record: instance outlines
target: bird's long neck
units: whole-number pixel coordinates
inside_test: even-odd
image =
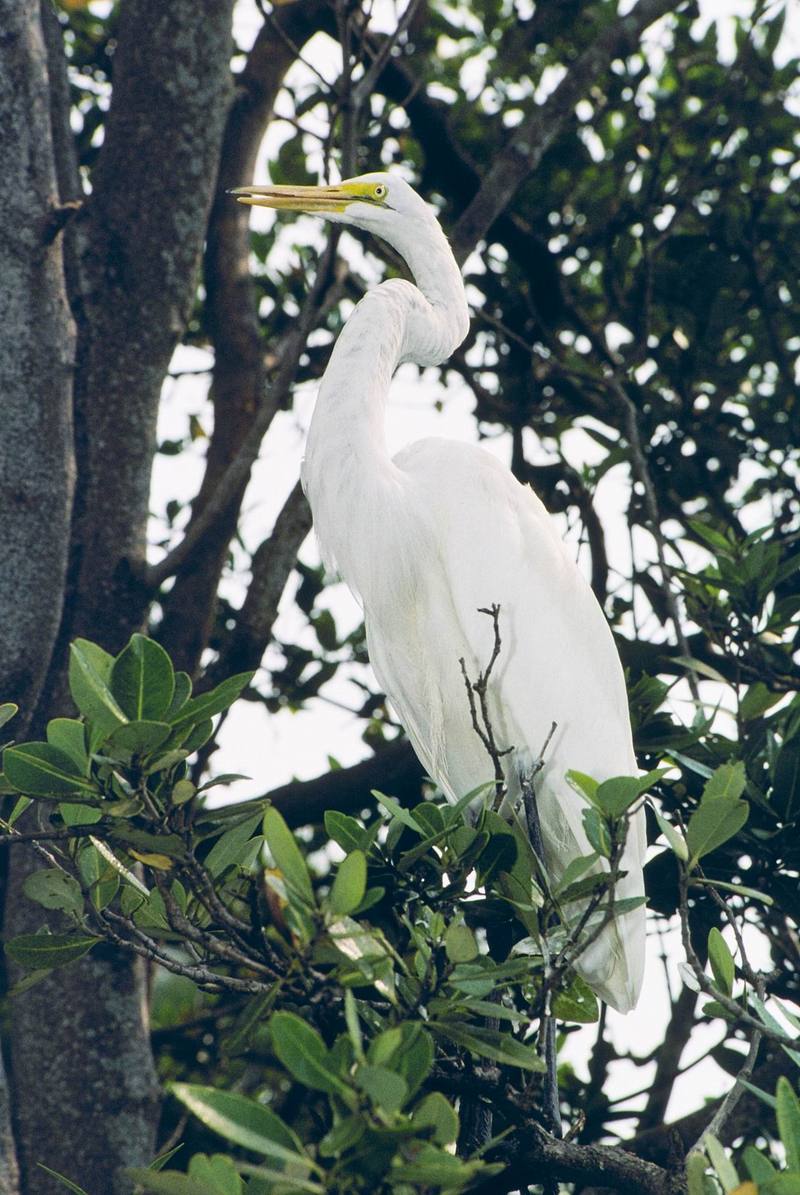
[[[327,561],[334,563],[351,586],[365,596],[366,583],[358,575],[365,552],[349,550],[372,528],[400,481],[386,449],[384,426],[385,407],[392,377],[399,363],[409,361],[428,366],[445,360],[466,335],[469,319],[462,278],[444,234],[433,219],[419,241],[395,245],[411,269],[417,285],[400,280],[389,281],[368,292],[355,309],[339,337],[323,378],[308,437],[302,479],[312,510],[317,536]]]

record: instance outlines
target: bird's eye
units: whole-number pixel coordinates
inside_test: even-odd
[[[387,190],[386,186],[383,184],[377,184],[374,188],[374,197],[377,199],[382,199],[386,196]]]

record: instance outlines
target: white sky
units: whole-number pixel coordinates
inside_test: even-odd
[[[263,708],[241,701],[221,733],[221,748],[214,760],[214,771],[246,773],[252,778],[229,789],[230,800],[259,795],[295,777],[310,778],[326,771],[330,754],[345,766],[369,754],[360,738],[362,726],[348,710],[358,705],[361,695],[344,675],[336,677],[304,711],[267,716]],[[444,381],[405,365],[395,378],[387,420],[387,438],[392,449],[431,433],[473,442],[476,438],[472,396],[465,384],[452,374]],[[252,552],[269,531],[297,477],[316,387],[308,386],[296,393],[293,411],[278,414],[266,438],[244,502],[243,540]],[[645,988],[637,1010],[624,1018],[610,1011],[607,1023],[615,1041],[623,1050],[632,1045],[643,1056],[659,1041],[668,1015],[668,998],[657,941],[652,940]],[[191,413],[210,431],[213,417],[206,396],[208,377],[186,377],[166,382],[159,428],[160,439],[183,437]],[[190,499],[200,485],[205,444],[201,439],[182,457],[156,458],[152,509],[159,521],[169,498]],[[614,469],[600,482],[597,505],[605,528],[611,564],[626,573],[629,561],[629,542],[623,514],[628,501],[625,468]],[[677,1082],[667,1118],[684,1113],[707,1097],[727,1089],[731,1080],[709,1059]],[[720,57],[729,61],[733,52],[732,14],[745,15],[753,8],[750,0],[700,0],[701,27],[716,19]],[[292,604],[296,583],[290,583],[282,601],[276,632],[278,639],[315,645],[316,639]],[[328,590],[324,601],[334,612],[340,631],[348,631],[361,618],[357,607],[343,584]],[[617,1093],[646,1092],[655,1068],[616,1064],[612,1087]],[[337,53],[329,39],[319,36],[308,45],[306,56],[328,79],[336,76]],[[238,40],[247,47],[261,24],[253,0],[239,0],[235,17]],[[285,228],[281,238],[284,261],[291,255],[291,243],[302,239],[321,243],[321,230],[315,222],[306,220]],[[265,180],[265,161],[294,130],[287,124],[273,123],[258,162],[257,181]],[[566,441],[567,456],[577,467],[597,454],[597,445],[577,430]],[[664,941],[672,995],[678,992],[679,943],[673,930]],[[724,1036],[719,1023],[697,1030],[691,1039],[692,1059]],[[566,1053],[581,1068],[596,1031],[591,1027],[572,1037]],[[180,348],[173,364],[174,370],[206,368],[210,363],[208,353]],[[782,47],[786,55],[800,44],[800,5],[793,7]],[[359,272],[378,282],[381,270],[350,240],[350,250],[357,255]],[[376,24],[393,25],[396,10],[390,0],[377,0],[374,7]],[[507,463],[510,459],[510,437],[499,435],[482,443]],[[232,577],[225,581],[225,592],[238,605],[244,594],[246,578]],[[263,689],[269,688],[268,668],[280,657],[272,648],[256,680]],[[658,56],[662,37],[657,27],[648,35],[648,53]],[[313,537],[303,546],[302,559],[315,563],[318,559]],[[536,444],[528,455],[547,460],[547,453]],[[275,217],[260,210],[254,220],[269,223]],[[239,565],[247,564],[238,548]]]

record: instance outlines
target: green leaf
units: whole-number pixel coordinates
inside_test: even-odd
[[[390,1114],[398,1112],[408,1097],[408,1087],[403,1077],[396,1072],[385,1067],[363,1064],[357,1068],[355,1079],[359,1087],[364,1091],[375,1106]]]
[[[766,1154],[749,1144],[743,1151],[743,1159],[751,1180],[760,1186],[772,1179],[779,1173]]]
[[[253,678],[255,672],[249,671],[226,679],[209,692],[190,699],[183,706],[180,710],[171,717],[173,727],[177,728],[201,722],[208,719],[230,707]]]
[[[284,1066],[298,1082],[309,1088],[341,1096],[346,1102],[351,1103],[352,1092],[339,1075],[325,1043],[317,1031],[293,1012],[275,1012],[269,1022],[274,1052]]]
[[[596,997],[586,982],[576,975],[567,988],[555,993],[552,1004],[552,1013],[557,1019],[572,1023],[584,1024],[595,1023],[599,1020],[599,1005]]]
[[[252,997],[236,1019],[232,1029],[226,1035],[224,1042],[224,1050],[227,1056],[232,1057],[245,1051],[249,1048],[256,1034],[266,1020],[280,994],[280,981],[276,981],[271,988]]]
[[[397,1179],[404,1184],[415,1184],[411,1190],[435,1188],[444,1190],[451,1189],[463,1191],[477,1174],[484,1176],[502,1171],[503,1167],[493,1169],[479,1160],[463,1161],[432,1144],[426,1144],[416,1151],[413,1162],[404,1162],[399,1168]]]
[[[774,765],[771,803],[782,822],[789,824],[797,820],[800,815],[800,735],[797,735],[781,747]]]
[[[774,1111],[777,1109],[777,1102],[775,1097],[766,1092],[762,1089],[751,1083],[745,1079],[741,1078],[737,1081]]]
[[[252,1195],[267,1195],[267,1192],[283,1195],[291,1191],[298,1191],[307,1192],[311,1195],[326,1195],[327,1187],[323,1187],[320,1183],[311,1181],[295,1175],[288,1176],[271,1168],[242,1161],[236,1161],[237,1168],[241,1173],[253,1176],[254,1180],[262,1180],[266,1186],[259,1184],[257,1190],[255,1184],[251,1184],[249,1189]]]
[[[514,958],[499,966],[493,966],[487,956],[482,956],[473,963],[455,965],[450,977],[450,983],[453,988],[469,996],[485,997],[499,985],[523,980],[529,976],[535,964],[529,956]]]
[[[17,790],[34,797],[57,799],[69,796],[75,799],[83,794],[98,797],[96,786],[81,773],[73,759],[62,750],[44,742],[30,742],[6,748],[3,754],[4,774]]]
[[[745,896],[770,906],[774,903],[773,897],[741,884],[724,881],[715,879],[711,880],[705,877],[695,877],[692,883],[722,889],[744,897]]]
[[[77,707],[90,723],[90,751],[94,751],[114,728],[127,720],[123,710],[119,706],[112,694],[108,682],[113,664],[113,658],[99,646],[84,639],[77,639],[70,645],[69,678],[70,691]]]
[[[17,800],[7,820],[7,825],[12,828],[19,818],[33,803],[32,798],[20,796]]]
[[[37,1167],[52,1177],[67,1189],[74,1193],[74,1195],[88,1195],[84,1188],[79,1186],[63,1175],[41,1163],[42,1162],[36,1162]]]
[[[479,954],[478,944],[472,931],[464,923],[454,922],[449,926],[445,935],[445,948],[448,959],[453,963],[467,963],[473,961]]]
[[[363,1039],[355,996],[350,988],[344,991],[344,1003],[346,1024],[354,1055],[357,1061],[364,1062],[365,1058]]]
[[[697,519],[689,519],[688,526],[711,547],[725,556],[730,556],[734,545],[728,540],[726,536],[711,526]]]
[[[218,878],[230,867],[240,863],[246,851],[249,842],[261,820],[261,813],[257,812],[249,819],[224,832],[211,849],[204,862],[205,867],[212,877]]]
[[[598,782],[591,777],[579,771],[573,770],[569,770],[566,774],[566,778],[572,787],[594,805],[598,786]]]
[[[324,823],[326,832],[346,853],[362,848],[365,832],[364,828],[354,817],[332,810],[327,810],[324,815]]]
[[[739,704],[739,716],[744,721],[750,721],[759,717],[779,701],[783,695],[779,692],[771,692],[764,683],[759,681],[749,687]]]
[[[372,790],[372,795],[392,816],[396,820],[422,837],[426,837],[426,831],[417,821],[410,812],[401,805],[393,798],[376,790]]]
[[[382,900],[386,893],[385,887],[376,886],[368,888],[360,904],[354,912],[357,914],[362,914]]]
[[[589,855],[576,857],[570,861],[562,874],[557,886],[554,890],[554,895],[558,896],[584,875],[587,870],[597,862],[598,856],[595,852]]]
[[[583,825],[589,843],[596,853],[605,858],[611,858],[611,838],[607,823],[598,809],[593,806],[583,809],[582,814]]]
[[[608,817],[614,819],[618,818],[659,779],[666,773],[666,769],[656,769],[641,777],[620,776],[609,779],[599,784],[592,799],[594,804]]]
[[[86,728],[84,723],[76,719],[62,718],[55,718],[48,723],[46,734],[48,743],[62,751],[72,759],[77,769],[84,775],[88,774],[89,764],[89,758],[86,743]]]
[[[651,804],[658,825],[667,840],[670,847],[677,858],[684,862],[688,862],[689,854],[686,842],[682,834]]]
[[[103,745],[103,754],[113,759],[119,755],[124,760],[137,756],[150,755],[166,742],[173,730],[169,723],[145,720],[135,720],[117,727],[105,741]]]
[[[290,1162],[307,1166],[311,1164],[298,1137],[271,1109],[253,1099],[234,1092],[222,1091],[212,1087],[185,1083],[171,1083],[168,1090],[179,1100],[207,1127],[233,1143],[260,1154],[275,1162]]]
[[[777,1083],[775,1096],[776,1100],[776,1117],[782,1143],[786,1151],[787,1166],[791,1170],[800,1172],[800,1102],[789,1081],[785,1076],[780,1076]]]
[[[499,1031],[476,1027],[467,1028],[453,1024],[432,1023],[429,1027],[436,1034],[447,1037],[456,1044],[476,1055],[488,1058],[501,1064],[538,1072],[543,1072],[545,1068],[543,1062],[534,1049]]]
[[[194,1174],[186,1174],[175,1171],[156,1172],[149,1169],[131,1168],[126,1171],[127,1176],[137,1183],[137,1190],[141,1189],[151,1195],[227,1195],[224,1188],[220,1188],[215,1181],[213,1185]]]
[[[194,1184],[200,1183],[204,1184],[217,1195],[243,1195],[244,1189],[242,1180],[230,1159],[221,1155],[195,1154],[189,1162],[188,1176]]]
[[[281,872],[290,895],[300,899],[303,904],[310,908],[315,907],[315,899],[306,864],[295,838],[282,816],[273,806],[266,810],[263,820],[263,831],[268,847],[277,867]]]
[[[171,706],[175,688],[175,676],[170,658],[159,644],[143,635],[134,632],[125,648],[114,660],[109,677],[109,684],[113,697],[130,720],[150,722],[163,720]]]
[[[365,856],[361,850],[355,849],[339,865],[328,900],[329,905],[334,915],[344,915],[354,912],[362,902],[366,889],[367,868]]]
[[[338,952],[346,959],[354,964],[354,969],[347,975],[347,982],[355,987],[373,983],[379,992],[391,1001],[395,1002],[395,978],[391,959],[378,931],[374,931],[345,914],[329,926],[329,937]]]
[[[690,854],[690,868],[695,866],[699,859],[713,851],[736,834],[747,821],[749,810],[747,802],[725,796],[709,799],[703,798],[699,807],[692,815],[687,826],[687,843]]]
[[[694,1149],[689,1154],[686,1160],[686,1171],[688,1191],[688,1195],[707,1195],[705,1180],[707,1166],[705,1156],[699,1149]]]
[[[18,705],[8,702],[0,703],[0,728],[8,722],[17,714],[19,709]]]
[[[412,1098],[428,1076],[433,1066],[435,1052],[433,1042],[427,1031],[418,1023],[406,1023],[400,1026],[400,1043],[391,1060],[393,1069],[404,1078],[407,1084],[410,1098]]]
[[[59,909],[65,912],[79,914],[84,911],[84,898],[79,884],[74,878],[58,868],[44,868],[27,875],[23,884],[23,891],[28,898],[49,909]]]
[[[735,964],[734,959],[721,933],[717,928],[713,926],[708,935],[708,955],[716,985],[721,991],[730,996],[732,993],[735,974]]]
[[[320,1155],[324,1157],[335,1157],[356,1145],[364,1135],[367,1127],[365,1119],[356,1115],[351,1115],[343,1118],[323,1137],[318,1146]]]
[[[190,754],[200,749],[211,737],[213,733],[213,719],[208,718],[194,725],[186,724],[177,729],[176,734],[184,751]],[[187,734],[187,728],[190,725],[190,727]],[[174,741],[173,737],[170,742]]]
[[[703,1146],[726,1193],[731,1191],[738,1187],[740,1181],[734,1165],[725,1149],[714,1135],[706,1133],[703,1138]]]
[[[172,699],[169,707],[162,716],[164,720],[173,721],[174,717],[177,713],[183,707],[190,696],[192,691],[192,683],[191,679],[187,673],[182,671],[177,671],[174,677],[174,690]]]
[[[768,1182],[759,1187],[759,1195],[800,1195],[800,1171],[791,1171],[787,1170],[778,1173]]]
[[[165,834],[157,834],[142,830],[130,824],[129,819],[121,819],[119,825],[114,829],[112,837],[114,841],[123,844],[127,850],[132,847],[141,852],[162,854],[168,857],[179,858],[184,857],[186,849],[184,842],[181,836],[175,833]]]
[[[602,871],[597,871],[576,881],[565,889],[559,894],[560,903],[565,906],[571,903],[584,900],[598,891],[598,889],[610,887],[610,873],[607,869]]]
[[[389,1064],[395,1057],[403,1041],[403,1031],[399,1025],[382,1031],[370,1044],[368,1058],[370,1063],[377,1065]]]
[[[189,780],[185,778],[177,781],[170,792],[170,800],[171,804],[176,806],[181,805],[192,799],[196,794],[197,790],[195,785]]]
[[[729,683],[726,679],[717,669],[701,660],[691,657],[679,655],[672,657],[673,662],[681,664],[687,669],[707,678],[726,685]]]
[[[169,770],[185,760],[191,752],[184,748],[182,749],[172,749],[165,752],[149,762],[143,770],[145,775],[150,776],[157,772]]]
[[[417,1105],[412,1114],[412,1122],[416,1128],[423,1129],[430,1126],[433,1130],[432,1139],[440,1146],[450,1145],[457,1140],[459,1132],[459,1117],[444,1095],[439,1092],[431,1092]]]
[[[29,970],[38,969],[51,969],[74,962],[90,951],[100,940],[99,938],[74,935],[54,935],[42,933],[20,935],[6,942],[5,951],[15,962]]]
[[[701,804],[707,800],[726,799],[732,802],[738,799],[744,790],[746,782],[746,775],[744,763],[740,761],[720,765],[713,773],[704,787]]]

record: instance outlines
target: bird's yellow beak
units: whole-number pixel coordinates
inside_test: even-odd
[[[251,206],[261,206],[282,210],[313,213],[342,212],[353,202],[362,202],[380,204],[385,193],[385,188],[356,180],[346,180],[338,184],[310,186],[258,185],[245,186],[233,189],[229,193],[236,197],[237,202]]]

